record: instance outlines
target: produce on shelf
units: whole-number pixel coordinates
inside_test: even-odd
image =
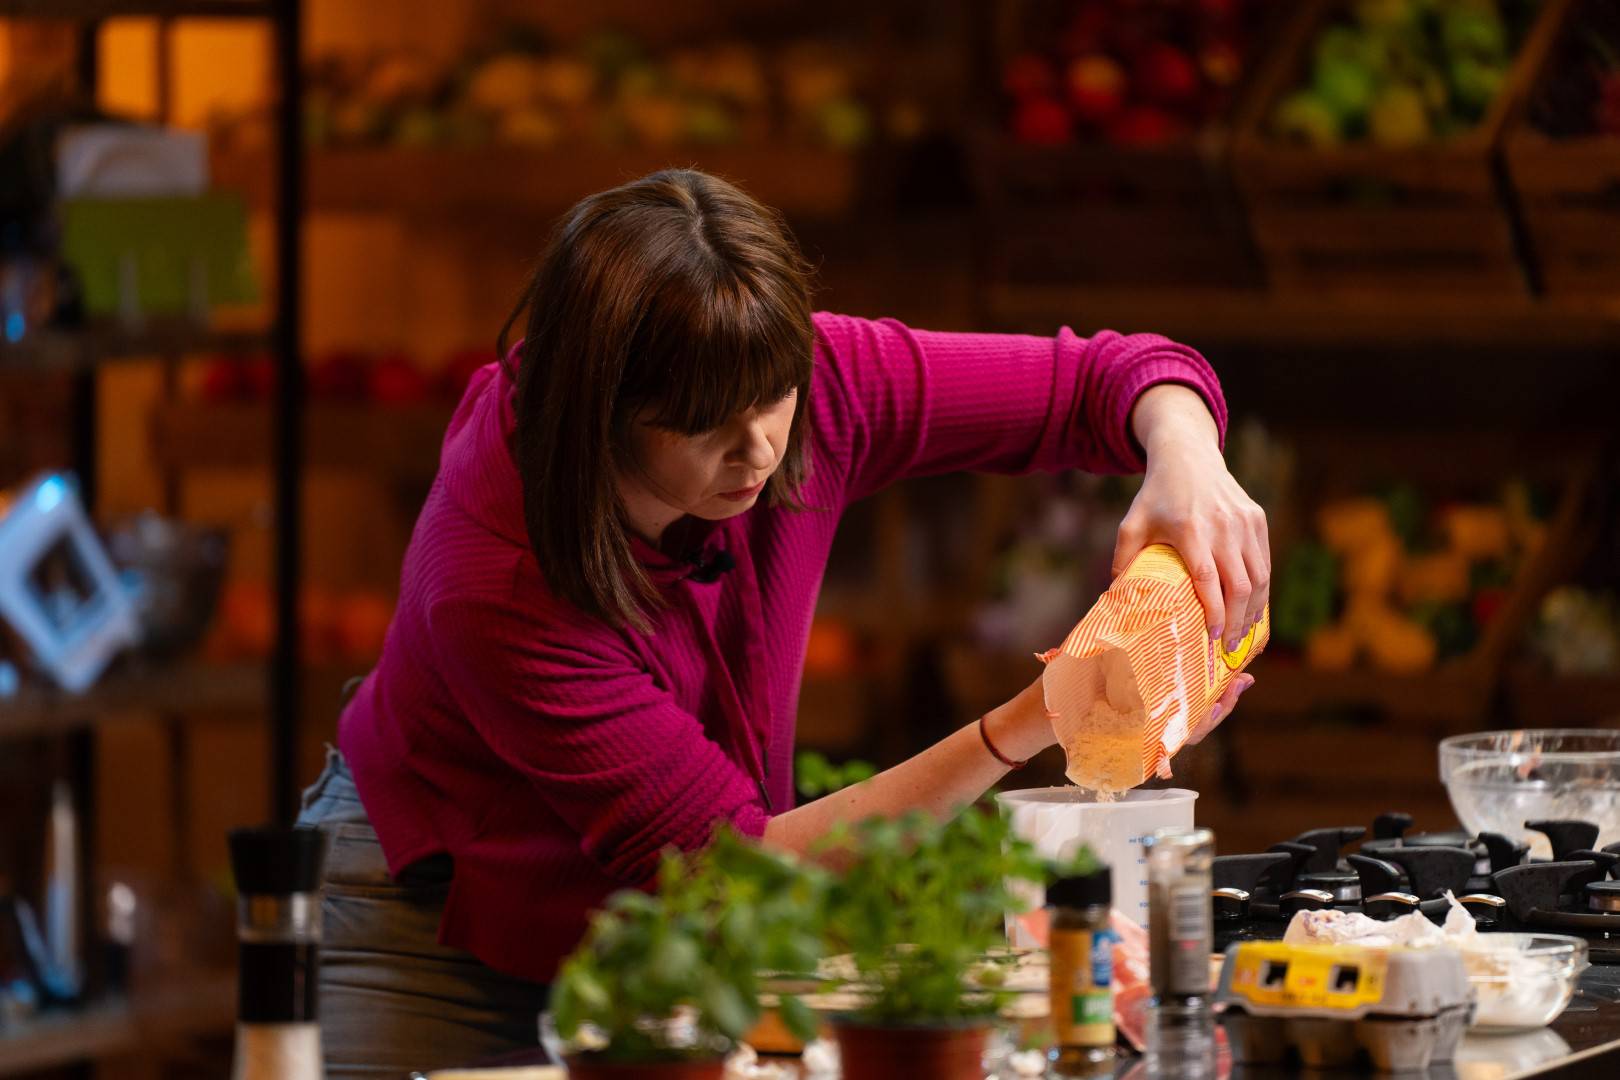
[[[1322,28],[1314,42],[1303,84],[1276,104],[1271,115],[1271,131],[1283,138],[1319,147],[1364,140],[1383,146],[1411,146],[1467,131],[1481,120],[1503,86],[1516,49],[1537,9],[1533,0],[1356,0]]]
[[[876,122],[863,85],[868,62],[864,51],[842,42],[805,41],[771,48],[741,41],[722,41],[660,52],[620,30],[600,30],[568,46],[549,41],[534,30],[516,27],[483,44],[460,61],[445,67],[410,52],[325,56],[309,65],[305,131],[312,145],[475,146],[493,144],[549,148],[560,145],[712,146],[779,138],[848,152],[871,140]],[[891,125],[902,136],[919,128],[916,108],[890,110]]]
[[[302,662],[317,667],[345,664],[370,664],[380,655],[395,603],[389,596],[366,590],[333,591],[311,584],[300,592],[300,630]],[[249,580],[232,580],[224,585],[215,622],[203,646],[203,655],[212,662],[255,660],[268,654],[273,644],[275,623],[274,599],[266,583]]]
[[[1431,669],[1440,660],[1469,652],[1498,613],[1521,563],[1545,542],[1545,529],[1527,486],[1513,482],[1496,503],[1448,503],[1430,507],[1416,489],[1403,485],[1376,496],[1335,499],[1317,508],[1314,539],[1295,545],[1281,564],[1274,584],[1273,627],[1277,641],[1301,652],[1308,667],[1323,671],[1347,671],[1364,662],[1381,671],[1413,675]]]
[[[1251,64],[1261,17],[1276,6],[1266,0],[1073,0],[1027,4],[1017,52],[1003,66],[1002,87],[1007,101],[1009,130],[1019,142],[1054,146],[1078,140],[1101,140],[1114,145],[1152,145],[1183,137],[1226,110],[1236,86]]]
[[[833,616],[819,615],[813,621],[808,639],[804,667],[805,676],[844,678],[854,675],[861,667],[861,643],[856,632],[846,621]]]
[[[1535,649],[1559,675],[1596,675],[1620,672],[1620,603],[1613,594],[1566,586],[1552,591],[1543,601],[1532,636]]]
[[[455,351],[434,367],[402,351],[374,354],[351,350],[335,350],[313,357],[306,366],[306,387],[311,400],[326,402],[369,403],[390,407],[422,405],[435,400],[445,403],[458,402],[473,372],[497,359],[492,349],[474,347]],[[219,403],[268,400],[274,384],[274,369],[268,357],[242,358],[221,355],[208,361],[188,380],[193,396],[208,403]]]
[[[1620,137],[1620,6],[1609,0],[1589,0],[1574,6],[1561,43],[1534,92],[1530,115],[1535,126],[1547,134],[1561,137],[1595,135]]]

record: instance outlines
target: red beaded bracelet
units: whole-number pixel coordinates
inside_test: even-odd
[[[995,759],[1010,769],[1018,769],[1028,764],[1027,760],[1017,760],[1009,759],[998,750],[991,741],[988,735],[985,723],[985,717],[981,715],[978,722],[979,732],[986,748]]]

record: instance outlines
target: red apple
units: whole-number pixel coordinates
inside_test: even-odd
[[[1163,42],[1156,42],[1146,47],[1137,55],[1133,70],[1134,87],[1144,100],[1162,105],[1173,106],[1184,104],[1194,99],[1200,90],[1200,79],[1197,69],[1185,52],[1173,45]]]
[[[1124,72],[1112,58],[1097,53],[1072,60],[1067,70],[1068,101],[1076,117],[1088,123],[1101,123],[1117,112],[1123,102],[1127,79]]]
[[[1071,119],[1067,110],[1055,99],[1048,97],[1032,97],[1021,102],[1015,111],[1013,122],[1014,135],[1019,141],[1034,145],[1058,145],[1068,142],[1072,136]]]
[[[420,403],[428,398],[430,389],[427,377],[420,368],[405,356],[396,354],[379,358],[370,368],[368,385],[371,399],[379,404],[390,405],[402,405]]]
[[[1033,53],[1023,53],[1009,60],[1003,73],[1003,87],[1008,96],[1021,102],[1027,99],[1052,93],[1056,83],[1056,75],[1052,64],[1047,58]]]
[[[1138,105],[1128,107],[1111,121],[1105,129],[1108,140],[1116,144],[1137,146],[1161,144],[1179,136],[1185,132],[1184,125],[1171,114],[1164,110],[1153,106]]]

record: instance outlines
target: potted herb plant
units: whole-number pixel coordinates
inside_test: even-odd
[[[986,1038],[1005,995],[985,985],[986,978],[969,979],[991,951],[1004,944],[1003,913],[1017,905],[1008,883],[1017,879],[1044,883],[1047,870],[1029,845],[1014,838],[1004,818],[986,805],[975,805],[944,824],[918,814],[897,821],[871,820],[853,827],[828,845],[828,854],[842,870],[826,890],[823,921],[831,948],[848,951],[848,965],[862,1005],[834,1019],[845,1080],[924,1076],[941,1080],[980,1080]]]
[[[694,854],[669,853],[660,866],[657,891],[621,890],[596,914],[582,943],[562,964],[552,990],[551,1013],[558,1034],[571,1043],[566,1062],[574,1080],[694,1080],[722,1077],[725,1053],[760,1019],[761,972],[803,976],[813,973],[822,948],[816,927],[828,878],[823,871],[721,831],[707,848]],[[800,1039],[814,1036],[816,1017],[796,997],[782,996],[777,1007],[784,1023]]]

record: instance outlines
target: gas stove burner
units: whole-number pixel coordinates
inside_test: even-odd
[[[1471,876],[1483,878],[1493,872],[1492,850],[1480,839],[1459,831],[1445,832],[1430,832],[1368,840],[1361,845],[1361,854],[1387,858],[1387,853],[1396,850],[1429,849],[1439,848],[1468,850],[1474,854]]]
[[[1566,820],[1530,820],[1525,827],[1545,834],[1558,858],[1552,862],[1531,862],[1527,845],[1500,834],[1486,833],[1476,837],[1455,830],[1411,833],[1411,816],[1392,812],[1375,819],[1370,836],[1349,854],[1344,850],[1368,835],[1364,828],[1342,827],[1310,830],[1261,854],[1216,857],[1214,871],[1217,949],[1242,940],[1279,939],[1296,911],[1334,908],[1385,921],[1418,912],[1437,924],[1444,921],[1457,902],[1469,912],[1480,930],[1567,933],[1584,937],[1594,964],[1620,964],[1620,843],[1594,851],[1598,830],[1592,823]]]
[[[1620,880],[1593,881],[1587,885],[1585,891],[1589,908],[1595,912],[1620,913]]]
[[[1469,847],[1475,842],[1475,836],[1461,831],[1439,832],[1428,832],[1406,835],[1414,820],[1411,815],[1398,812],[1389,812],[1378,815],[1373,824],[1373,838],[1363,843],[1363,850],[1372,847],[1407,846],[1426,846]]]

